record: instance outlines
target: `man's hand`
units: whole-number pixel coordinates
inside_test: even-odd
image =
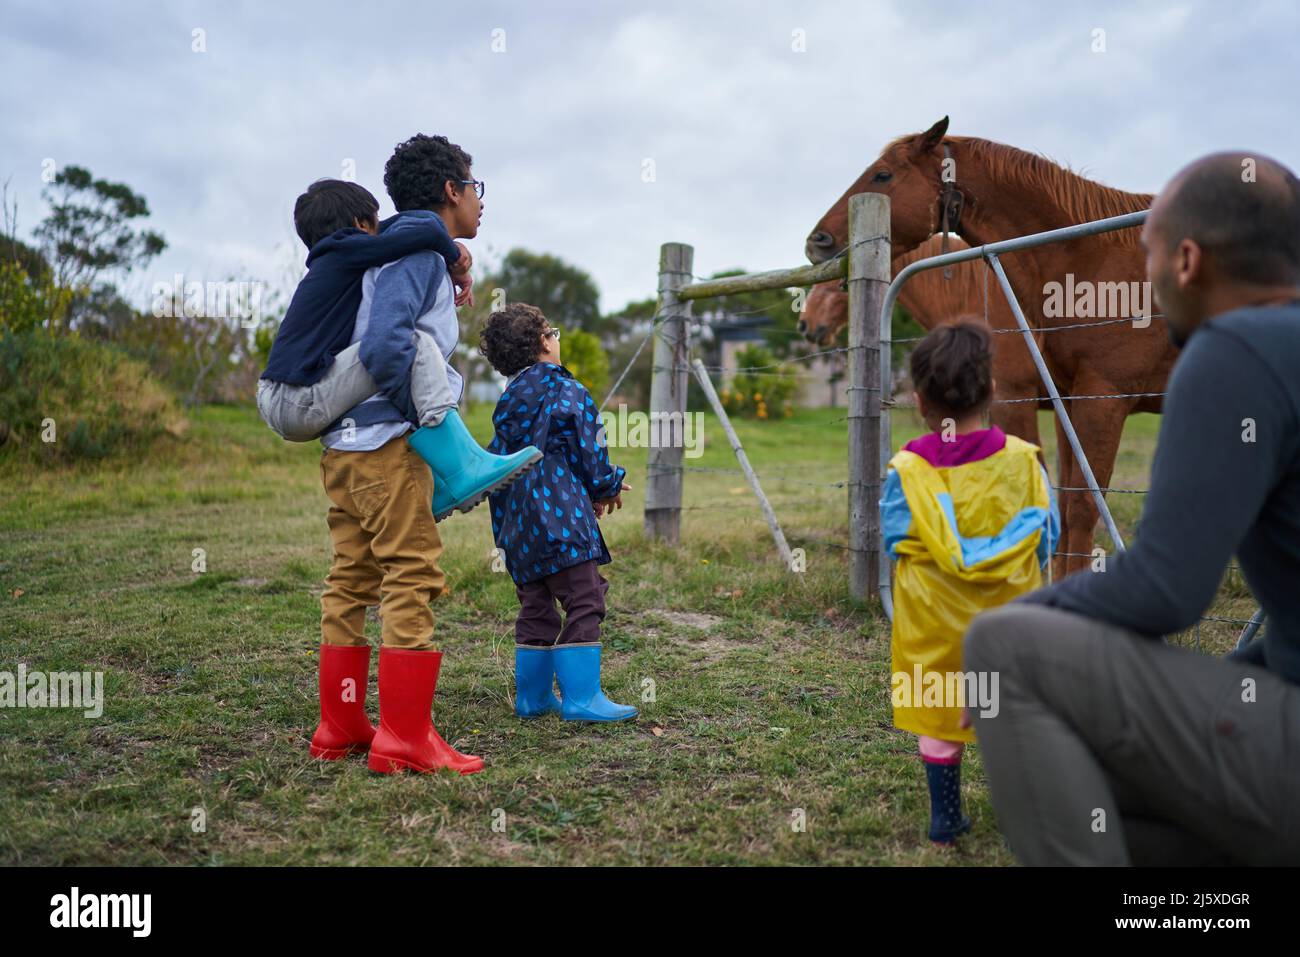
[[[455,241],[454,244],[461,253],[457,261],[449,266],[449,270],[453,277],[462,276],[468,276],[473,263],[472,256],[468,248],[461,241]]]
[[[470,272],[473,260],[468,248],[462,243],[456,240],[455,245],[460,251],[460,256],[455,263],[448,267],[455,290],[454,301],[455,306],[473,305],[474,299],[472,290],[473,282]]]
[[[457,307],[474,304],[472,277],[467,274],[463,276],[452,275],[453,284],[455,289],[454,304]]]
[[[617,509],[621,509],[622,505],[621,493],[624,491],[630,491],[632,487],[624,482],[619,492],[611,498],[599,500],[593,502],[594,514],[598,518]]]

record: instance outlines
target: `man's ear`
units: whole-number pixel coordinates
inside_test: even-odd
[[[1175,251],[1175,272],[1180,288],[1185,288],[1198,280],[1204,269],[1204,259],[1203,252],[1198,244],[1190,239],[1182,239]]]

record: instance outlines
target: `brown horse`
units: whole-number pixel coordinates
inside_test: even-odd
[[[1064,402],[1099,485],[1108,486],[1126,415],[1136,411],[1160,411],[1162,394],[1176,355],[1160,319],[1150,315],[1144,256],[1134,228],[1008,254],[1002,262],[1031,328],[1043,329],[1044,358],[1062,395],[1080,397]],[[980,138],[947,136],[947,117],[925,132],[893,140],[816,225],[806,243],[808,259],[823,262],[846,246],[848,196],[864,192],[884,193],[891,197],[891,232],[894,254],[913,250],[942,229],[944,221],[973,246],[1149,208],[1152,196],[1118,190],[1090,181],[1038,155]],[[1086,491],[1061,492],[1062,539],[1054,570],[1058,575],[1087,566],[1098,512]],[[1081,489],[1087,484],[1057,422],[1058,480],[1066,489]]]
[[[898,301],[927,332],[942,323],[962,319],[982,319],[987,311],[989,329],[993,329],[993,374],[996,401],[988,415],[1001,430],[1039,444],[1039,404],[1027,401],[1045,393],[1041,379],[1005,299],[992,276],[985,301],[984,263],[962,263],[953,268],[951,278],[944,278],[942,269],[929,269],[908,279],[898,294]],[[824,347],[829,346],[849,323],[849,296],[838,281],[819,282],[803,302],[798,328],[809,341]],[[917,260],[939,255],[944,246],[937,234],[913,250],[893,259],[893,271],[896,275]],[[965,250],[967,244],[956,237],[947,238],[952,251]],[[1042,347],[1043,333],[1035,334]]]
[[[993,330],[995,401],[990,414],[991,420],[1004,431],[1039,445],[1037,414],[1038,403],[1030,401],[1044,393],[1038,373],[1009,308],[994,279],[989,276],[990,288],[985,288],[984,264],[970,261],[953,267],[949,278],[944,278],[942,270],[927,270],[913,276],[901,288],[898,301],[926,331],[963,317],[982,319],[987,311],[987,325]],[[798,327],[809,341],[826,348],[848,324],[848,295],[838,280],[815,285],[803,304]],[[942,249],[941,237],[935,235],[912,251],[893,258],[892,267],[895,274],[917,260],[939,255]],[[953,251],[967,248],[966,242],[950,235],[948,244]]]

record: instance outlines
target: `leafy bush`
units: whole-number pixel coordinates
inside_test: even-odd
[[[49,273],[39,277],[30,276],[23,266],[6,256],[0,256],[0,329],[19,332],[29,330],[46,324],[59,325],[72,297],[71,291],[57,287]]]
[[[776,359],[769,350],[761,346],[747,346],[736,353],[738,369],[757,369],[752,372],[737,372],[730,386],[721,390],[719,396],[728,414],[762,419],[792,416],[794,409],[794,398],[798,391],[798,377],[784,367],[775,367]]]
[[[574,328],[565,328],[562,334],[561,355],[562,363],[588,390],[598,404],[603,400],[609,384],[609,359],[596,336],[588,332]]]
[[[0,454],[49,461],[73,461],[85,458],[97,458],[143,448],[165,430],[177,431],[184,425],[171,395],[149,372],[144,363],[130,357],[108,344],[38,328],[19,332],[0,330]]]

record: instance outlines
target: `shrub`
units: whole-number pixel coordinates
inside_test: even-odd
[[[75,335],[56,335],[38,327],[22,332],[0,331],[0,454],[47,461],[72,461],[143,449],[165,429],[177,430],[184,424],[171,395],[149,372],[145,364],[124,354],[114,346]]]
[[[18,262],[0,255],[0,330],[22,332],[46,325],[59,326],[72,298],[72,292],[57,287],[47,271],[44,276],[32,277]]]
[[[598,404],[602,401],[609,384],[609,359],[596,336],[581,329],[565,328],[562,333],[561,356],[563,364],[588,390]]]
[[[747,346],[736,353],[738,368],[757,370],[737,372],[728,388],[721,389],[720,398],[728,414],[763,419],[792,416],[794,409],[794,398],[798,390],[798,378],[796,374],[776,364],[776,359],[769,350],[761,346]]]

